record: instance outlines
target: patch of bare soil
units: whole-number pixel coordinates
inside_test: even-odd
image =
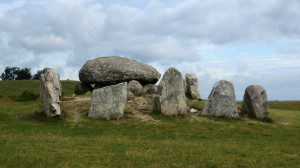
[[[291,124],[288,122],[279,122],[280,124],[285,125],[285,126]]]
[[[86,115],[90,106],[90,102],[91,98],[90,96],[77,96],[72,99],[67,100],[62,102],[62,108],[63,114],[65,119],[71,122],[76,123],[82,118],[82,116]]]

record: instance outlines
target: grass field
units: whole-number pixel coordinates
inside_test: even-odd
[[[62,118],[47,120],[40,111],[39,101],[27,102],[15,102],[13,98],[17,96],[24,90],[32,90],[37,92],[39,85],[38,81],[0,81],[0,167],[300,167],[300,102],[270,102],[270,115],[273,122],[263,122],[250,119],[233,120],[208,118],[191,115],[184,117],[164,117],[159,115],[151,114],[149,115],[159,123],[144,122],[126,115],[123,119],[111,121],[89,119],[85,116],[75,122],[66,115]],[[68,81],[62,81],[64,95],[71,95],[76,82]],[[78,111],[83,111],[89,106],[83,103],[75,105],[84,108]],[[67,102],[63,102],[63,109],[69,106]],[[204,103],[200,103],[196,106],[203,106]]]

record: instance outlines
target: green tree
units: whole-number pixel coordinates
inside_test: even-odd
[[[35,73],[37,74],[34,74],[32,79],[35,80],[39,80],[41,73],[42,75],[42,70],[39,70]]]
[[[31,69],[29,68],[10,67],[8,67],[10,66],[6,67],[4,71],[1,75],[1,79],[4,80],[28,80],[32,78]]]
[[[29,68],[24,68],[20,69],[18,72],[17,70],[17,75],[16,80],[28,80],[32,78],[31,69]]]
[[[16,67],[8,67],[10,66],[6,67],[4,71],[1,75],[1,79],[4,80],[16,80],[18,71],[20,71],[20,68]]]

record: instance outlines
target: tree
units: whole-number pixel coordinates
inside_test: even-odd
[[[16,80],[28,80],[32,78],[31,69],[29,68],[24,68],[20,69],[18,72],[17,70],[17,75]]]
[[[2,80],[24,80],[28,79],[27,80],[32,78],[31,69],[29,68],[23,68],[21,69],[17,67],[6,67],[4,72],[1,75]]]
[[[42,75],[42,70],[39,70],[35,73],[37,74],[34,74],[32,79],[35,80],[39,80],[41,73]]]
[[[17,67],[6,67],[4,71],[1,75],[2,80],[15,80],[17,77],[18,70],[19,71],[21,70]]]

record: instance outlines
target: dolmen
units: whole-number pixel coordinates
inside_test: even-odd
[[[180,72],[176,69],[172,67],[171,66],[164,74],[158,86],[158,92],[156,97],[155,98],[154,102],[153,111],[154,113],[158,113],[169,116],[174,116],[183,115],[187,114],[188,108],[186,101],[185,91],[184,88],[182,76]]]
[[[245,116],[254,118],[262,120],[268,120],[269,118],[269,111],[267,93],[265,89],[261,86],[257,85],[249,85],[245,90],[243,102],[242,111],[242,115],[246,115]]]
[[[61,85],[58,77],[55,70],[51,68],[44,68],[41,75],[40,76],[40,98],[42,111],[46,114],[49,118],[62,115],[61,114],[61,110],[60,106],[61,102]]]
[[[220,117],[229,118],[233,118],[235,119],[240,118],[239,117],[236,104],[236,97],[233,84],[228,81],[224,80],[219,80],[214,86],[206,102],[201,114],[203,116]]]
[[[145,92],[149,90],[153,91],[151,85],[155,84],[159,79],[161,75],[156,69],[151,66],[137,61],[132,59],[118,56],[103,56],[87,61],[80,70],[79,74],[79,78],[82,83],[78,88],[85,91],[85,92],[89,91],[89,86],[94,85],[92,93],[92,100],[91,106],[89,110],[88,116],[92,118],[119,119],[123,116],[125,104],[127,100],[131,100],[134,99],[134,96],[141,96]],[[144,86],[148,86],[146,90],[144,90]]]

